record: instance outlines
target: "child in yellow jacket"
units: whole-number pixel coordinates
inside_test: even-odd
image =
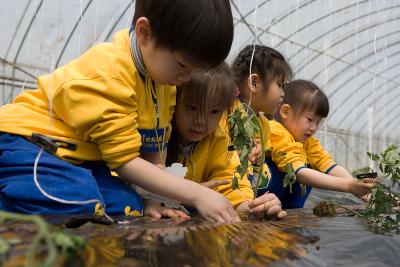
[[[291,79],[292,73],[291,67],[282,54],[272,48],[261,45],[248,45],[239,52],[231,67],[235,77],[237,88],[237,94],[238,98],[235,102],[235,107],[241,107],[241,102],[248,104],[258,116],[260,122],[264,133],[264,142],[263,147],[267,153],[271,149],[270,134],[270,127],[269,120],[276,111],[283,98],[283,92],[282,88],[285,82]],[[265,173],[270,173],[265,163],[261,163],[260,158],[262,146],[259,139],[255,138],[253,150],[250,156],[250,160],[253,165],[264,165]],[[258,189],[257,196],[260,196],[268,192],[266,183],[261,183]]]
[[[374,181],[373,179],[355,180],[346,169],[335,163],[331,157],[323,148],[317,138],[313,136],[317,130],[321,119],[327,117],[329,110],[329,103],[325,94],[313,82],[302,80],[295,80],[285,85],[283,102],[275,116],[277,121],[271,121],[271,133],[272,153],[268,163],[272,172],[272,179],[268,189],[276,194],[282,202],[283,208],[301,208],[309,195],[312,187],[324,189],[351,193],[360,198],[371,192]],[[295,174],[294,181],[285,186],[283,180],[287,172],[288,164]]]
[[[202,216],[214,221],[234,221],[238,218],[230,203],[219,194],[196,183],[180,179],[154,166],[163,161],[169,136],[170,124],[175,104],[176,85],[189,80],[193,72],[203,68],[220,64],[229,52],[233,37],[233,22],[229,0],[203,0],[195,1],[173,0],[158,1],[152,0],[137,0],[135,6],[135,12],[131,28],[116,33],[113,42],[95,45],[80,57],[44,76],[38,77],[38,89],[23,92],[13,102],[0,108],[0,209],[25,213],[51,213],[55,214],[88,213],[103,214],[105,209],[108,214],[141,214],[143,209],[142,200],[136,193],[123,183],[111,176],[110,170],[115,170],[120,179],[136,184],[154,193],[178,200],[187,205],[196,207]]]
[[[253,192],[250,184],[246,176],[238,179],[240,189],[234,190],[231,183],[236,168],[240,163],[237,151],[227,151],[230,144],[229,130],[219,124],[222,115],[231,107],[234,100],[234,86],[233,77],[229,68],[225,63],[217,68],[204,72],[195,74],[190,81],[178,86],[177,93],[177,104],[173,122],[173,127],[167,159],[167,165],[177,162],[181,163],[188,168],[186,178],[214,189],[228,198],[238,213],[245,214],[249,212],[256,213],[262,212],[267,215],[281,218],[285,216],[286,212],[282,211],[280,203],[276,196],[272,194],[267,194],[253,200]]]

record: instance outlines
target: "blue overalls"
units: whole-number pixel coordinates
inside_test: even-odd
[[[15,212],[33,214],[103,214],[105,209],[106,213],[112,215],[142,215],[143,205],[141,197],[133,190],[113,176],[107,165],[103,162],[88,162],[78,165],[72,164],[44,151],[38,162],[37,169],[37,185],[34,180],[34,164],[40,150],[40,147],[21,136],[4,133],[0,133],[0,209]],[[72,202],[77,201],[98,200],[98,202],[83,204],[65,204],[51,199],[39,191],[38,184],[44,192],[54,197]]]

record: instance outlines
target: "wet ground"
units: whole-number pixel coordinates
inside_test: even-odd
[[[372,233],[362,220],[343,211],[335,217],[320,218],[312,215],[312,207],[323,199],[334,199],[338,204],[357,205],[361,203],[345,194],[333,194],[315,190],[309,200],[305,209],[289,210],[289,215],[282,221],[244,222],[232,225],[216,225],[207,223],[196,217],[186,221],[179,221],[170,219],[154,220],[147,218],[140,218],[125,220],[121,219],[120,224],[106,225],[87,223],[77,228],[62,228],[67,232],[84,237],[89,241],[89,246],[84,256],[84,266],[188,266],[331,266],[399,266],[400,242],[400,235],[385,235]],[[0,226],[0,237],[7,239],[18,239],[23,241],[12,248],[10,255],[4,266],[24,266],[28,245],[32,239],[35,228],[31,224],[5,223]],[[64,218],[51,218],[52,223],[63,226]]]

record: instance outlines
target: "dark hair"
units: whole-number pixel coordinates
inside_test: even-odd
[[[285,96],[284,96],[282,104],[289,104],[294,110],[297,115],[305,111],[313,111],[317,115],[323,118],[327,117],[329,113],[329,102],[327,97],[325,94],[317,85],[310,81],[304,80],[294,80],[284,85],[283,89]],[[279,112],[277,112],[277,116],[279,117]]]
[[[214,67],[220,64],[228,55],[232,44],[234,31],[232,14],[229,0],[136,0],[135,13],[132,23],[135,24],[139,17],[145,17],[149,19],[151,30],[157,46],[174,52],[178,52],[190,60],[196,62],[205,67]]]
[[[232,64],[232,69],[235,75],[236,83],[239,88],[242,95],[246,96],[249,93],[244,91],[243,85],[248,82],[248,78],[250,75],[250,63],[252,63],[251,69],[251,73],[257,73],[267,87],[276,79],[279,85],[282,86],[292,78],[292,70],[289,64],[285,59],[283,55],[276,50],[272,48],[261,45],[248,45],[243,49],[242,49]],[[253,53],[254,50],[253,60],[251,61]]]
[[[186,104],[197,104],[200,109],[198,113],[199,116],[204,116],[203,118],[197,118],[201,121],[207,118],[203,115],[207,114],[205,110],[207,104],[214,104],[220,106],[225,110],[229,110],[232,106],[235,98],[234,87],[235,86],[232,73],[229,67],[226,63],[223,63],[215,68],[205,71],[196,73],[192,76],[191,80],[177,87],[177,105],[182,102]],[[179,152],[178,138],[179,138],[175,125],[176,125],[175,118],[173,118],[172,123],[173,129],[170,138],[167,159],[167,166],[175,162],[176,162]]]
[[[228,65],[224,62],[215,68],[200,72],[194,73],[191,80],[177,87],[177,96],[176,94],[177,104],[182,101],[186,103],[197,104],[204,107],[208,99],[212,99],[213,104],[221,106],[225,109],[229,109],[232,105],[235,98],[234,91],[235,84],[233,79],[233,75]]]

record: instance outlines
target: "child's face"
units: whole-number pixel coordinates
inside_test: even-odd
[[[256,86],[258,88],[256,92],[259,92],[259,95],[255,94],[252,98],[252,105],[257,112],[261,111],[270,114],[274,114],[277,110],[279,106],[282,102],[284,95],[282,88],[282,86],[278,84],[277,79],[274,79],[268,87],[262,80],[257,81]]]
[[[189,145],[190,143],[199,141],[203,139],[218,127],[218,125],[224,111],[223,107],[216,105],[210,104],[211,100],[206,102],[204,111],[198,104],[192,104],[184,103],[184,101],[179,101],[181,102],[177,104],[175,112],[175,119],[177,130],[179,134],[180,138],[180,143],[183,145]]]
[[[296,141],[304,144],[310,137],[314,135],[318,128],[320,122],[322,118],[311,111],[306,111],[296,115],[292,109],[288,114],[287,118],[283,119],[283,124],[289,131],[292,135]]]
[[[268,114],[274,114],[277,110],[279,106],[282,102],[283,101],[284,93],[282,87],[282,85],[278,84],[277,79],[275,79],[270,85],[268,89],[265,94],[264,108],[263,112],[267,113]]]
[[[166,49],[155,47],[155,42],[152,38],[145,46],[141,47],[141,50],[144,62],[149,75],[153,80],[159,84],[174,85],[179,85],[190,80],[192,74],[200,69],[184,58],[180,53],[172,52]]]

